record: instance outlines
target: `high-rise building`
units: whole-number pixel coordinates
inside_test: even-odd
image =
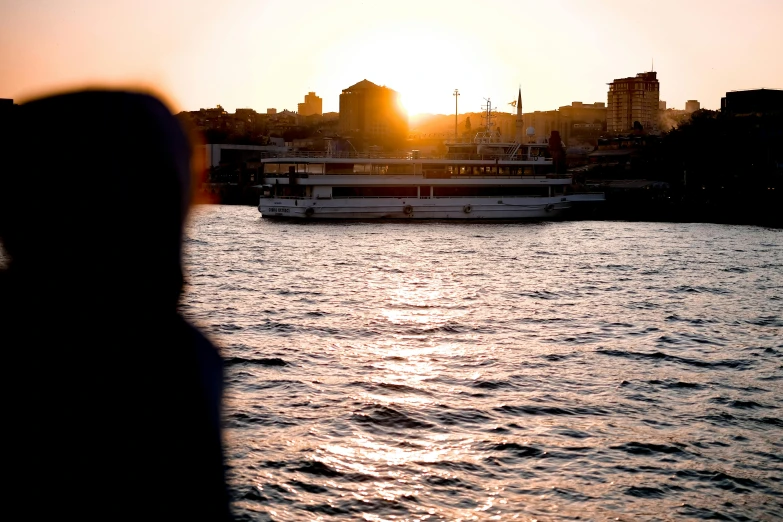
[[[660,88],[656,72],[639,73],[634,77],[615,79],[610,85],[608,93],[607,132],[621,133],[633,130],[636,122],[642,125],[643,129],[653,133],[658,132],[659,128],[659,96]]]
[[[688,100],[685,105],[685,111],[688,113],[692,113],[696,111],[700,110],[700,104],[701,103],[696,100]]]
[[[303,116],[322,115],[322,98],[315,95],[315,92],[309,92],[304,98],[304,103],[298,103],[298,115]]]
[[[361,140],[364,146],[378,145],[387,148],[398,148],[403,146],[408,130],[407,114],[402,107],[399,93],[384,86],[379,86],[365,79],[350,87],[343,90],[339,100],[339,126],[340,132],[347,136]]]

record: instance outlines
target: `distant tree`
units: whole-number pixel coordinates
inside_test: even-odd
[[[306,138],[312,136],[311,130],[305,127],[298,126],[288,129],[284,130],[282,138],[283,137],[287,143],[296,139],[301,139]]]
[[[224,130],[218,129],[208,129],[204,131],[204,137],[205,143],[210,144],[219,144],[226,143],[228,136],[228,132]]]
[[[633,126],[633,130],[636,131],[641,132],[643,131],[643,127],[641,123],[638,121],[634,121]]]
[[[471,130],[471,124],[470,117],[469,115],[466,119],[465,124],[465,130],[466,132],[470,132]]]

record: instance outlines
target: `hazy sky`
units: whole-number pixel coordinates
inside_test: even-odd
[[[365,78],[400,91],[410,112],[454,113],[454,88],[460,89],[459,112],[477,111],[487,97],[502,111],[514,110],[506,104],[516,98],[517,86],[522,85],[524,110],[550,110],[574,101],[606,101],[607,82],[649,70],[652,58],[661,84],[661,97],[670,107],[683,108],[687,99],[698,99],[704,108],[717,109],[726,91],[765,87],[783,89],[783,0],[745,0],[741,2],[706,0],[655,1],[601,0],[502,0],[476,1],[396,0],[390,2],[333,0],[133,0],[0,0],[0,96],[21,100],[55,90],[86,85],[145,86],[165,95],[174,110],[193,110],[220,105],[232,112],[236,107],[294,109],[308,90],[323,97],[324,111],[338,111],[340,91]]]

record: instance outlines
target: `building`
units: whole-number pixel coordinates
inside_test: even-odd
[[[721,99],[721,112],[736,115],[783,113],[783,90],[777,89],[757,89],[755,90],[733,91],[726,93],[726,96]]]
[[[234,116],[235,128],[240,134],[249,133],[256,133],[258,122],[258,115],[256,111],[250,108],[236,108]]]
[[[586,143],[595,143],[598,137],[606,131],[607,123],[607,109],[604,102],[598,102],[590,104],[576,101],[570,105],[562,106],[557,110],[547,111],[538,111],[523,114],[524,123],[528,128],[533,127],[534,133],[527,136],[526,141],[539,141],[543,139],[548,139],[553,131],[558,131],[563,142],[567,146],[576,146]]]
[[[201,131],[221,129],[222,130],[232,130],[234,126],[233,123],[233,117],[226,112],[220,104],[213,108],[201,108],[197,111],[189,111],[180,114],[186,115],[197,130]]]
[[[595,141],[598,137],[606,131],[607,115],[607,110],[605,102],[597,102],[590,104],[574,101],[571,105],[559,107],[560,120],[558,130],[562,139],[566,146]]]
[[[281,152],[288,150],[281,138],[276,141],[272,138],[269,145],[260,146],[256,145],[216,144],[208,144],[197,147],[196,153],[201,155],[202,163],[207,167],[216,167],[223,163],[238,163],[247,161],[259,157],[262,153]]]
[[[10,115],[13,110],[14,106],[13,99],[0,98],[0,126],[7,127],[7,123],[4,119],[6,115]]]
[[[320,116],[322,115],[322,98],[315,95],[315,92],[309,92],[304,98],[304,103],[299,103],[297,112],[301,116],[311,116],[315,115]]]
[[[528,113],[523,113],[523,120],[524,124],[527,128],[525,142],[538,142],[550,136],[552,131],[560,129],[560,116],[557,110],[549,111],[536,111]],[[531,127],[534,132],[528,132]]]
[[[408,130],[408,122],[407,115],[401,104],[399,93],[384,86],[379,86],[365,79],[350,87],[343,90],[339,100],[339,129],[342,134],[354,140],[354,146],[367,147],[375,145],[390,149],[401,148],[404,144]]]
[[[633,131],[636,121],[649,133],[657,133],[659,129],[659,99],[660,87],[656,72],[644,72],[632,77],[617,79],[609,84],[607,118],[607,131],[611,133],[623,133]]]
[[[700,103],[696,100],[688,100],[685,105],[685,111],[688,113],[692,113],[696,111],[700,110]]]
[[[664,111],[667,109],[666,105],[666,101],[660,100],[659,101],[659,109],[660,111]]]

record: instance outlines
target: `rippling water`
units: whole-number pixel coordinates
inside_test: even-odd
[[[780,520],[783,507],[783,231],[742,226],[605,222],[569,222],[534,224],[381,223],[305,224],[263,221],[253,207],[198,207],[185,240],[189,283],[181,310],[221,345],[227,365],[226,439],[235,512],[245,520],[366,519],[668,520],[673,519]]]

